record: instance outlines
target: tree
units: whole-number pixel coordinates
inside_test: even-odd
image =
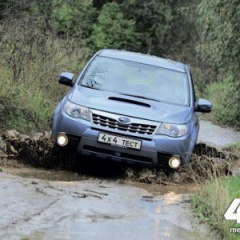
[[[112,3],[108,3],[104,5],[98,17],[97,22],[93,26],[93,31],[91,39],[93,45],[95,49],[105,48],[128,49],[132,49],[139,44],[137,40],[138,36],[135,30],[135,20],[129,20],[125,19],[120,7],[117,3],[113,2]]]
[[[88,44],[88,40],[92,33],[92,25],[96,20],[98,15],[96,10],[92,4],[92,0],[85,0],[81,1],[77,0],[68,1],[60,0],[54,0],[53,23],[59,35],[71,36],[69,37],[77,39],[84,46]]]
[[[198,9],[200,25],[204,34],[201,42],[198,47],[199,52],[201,53],[202,59],[206,62],[213,68],[218,70],[218,82],[226,88],[221,92],[222,100],[217,107],[216,115],[218,120],[226,124],[233,124],[236,126],[240,127],[240,80],[240,49],[239,45],[240,33],[240,27],[239,23],[240,15],[240,2],[237,0],[220,0],[214,1],[202,0]]]
[[[151,44],[151,53],[162,56],[170,55],[174,54],[175,56],[179,53],[183,51],[185,44],[191,41],[190,35],[191,29],[186,27],[187,23],[188,25],[187,19],[179,9],[180,5],[174,1],[168,0],[164,1],[154,0],[144,0],[140,1],[136,0],[125,0],[122,5],[127,18],[135,20],[136,24],[136,30],[140,35],[141,43],[141,47],[135,50],[147,53]],[[181,7],[184,6],[182,3]]]

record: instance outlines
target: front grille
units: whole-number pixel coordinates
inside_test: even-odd
[[[100,126],[105,127],[111,129],[116,129],[122,131],[133,133],[143,134],[150,135],[155,131],[156,127],[155,125],[151,125],[139,123],[122,124],[120,123],[116,120],[112,118],[105,116],[100,115],[95,113],[92,114],[93,122],[94,124]]]

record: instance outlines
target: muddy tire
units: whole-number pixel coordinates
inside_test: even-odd
[[[59,156],[60,160],[60,168],[66,170],[73,170],[76,160],[76,155],[75,153],[71,153],[67,151],[60,151],[59,154],[60,152]]]

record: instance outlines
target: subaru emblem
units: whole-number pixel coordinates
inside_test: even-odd
[[[125,124],[129,124],[130,123],[130,119],[126,117],[119,117],[118,120],[120,123]]]

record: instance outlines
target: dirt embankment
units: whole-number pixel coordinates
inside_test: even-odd
[[[234,174],[232,166],[237,159],[237,156],[231,152],[226,150],[221,150],[203,143],[198,143],[195,148],[195,150],[190,163],[186,166],[184,166],[177,171],[164,171],[161,169],[157,169],[141,168],[141,169],[133,167],[129,169],[129,166],[122,166],[121,173],[121,178],[136,181],[148,183],[170,184],[175,183],[184,183],[201,182],[214,176],[230,174]],[[20,164],[18,163],[28,164],[35,167],[41,167],[55,169],[61,169],[74,170],[73,164],[66,165],[65,162],[54,147],[51,141],[49,132],[38,133],[34,133],[27,135],[20,134],[19,132],[13,130],[4,132],[0,138],[0,166],[8,166],[12,164]],[[77,170],[81,172],[81,168]]]

